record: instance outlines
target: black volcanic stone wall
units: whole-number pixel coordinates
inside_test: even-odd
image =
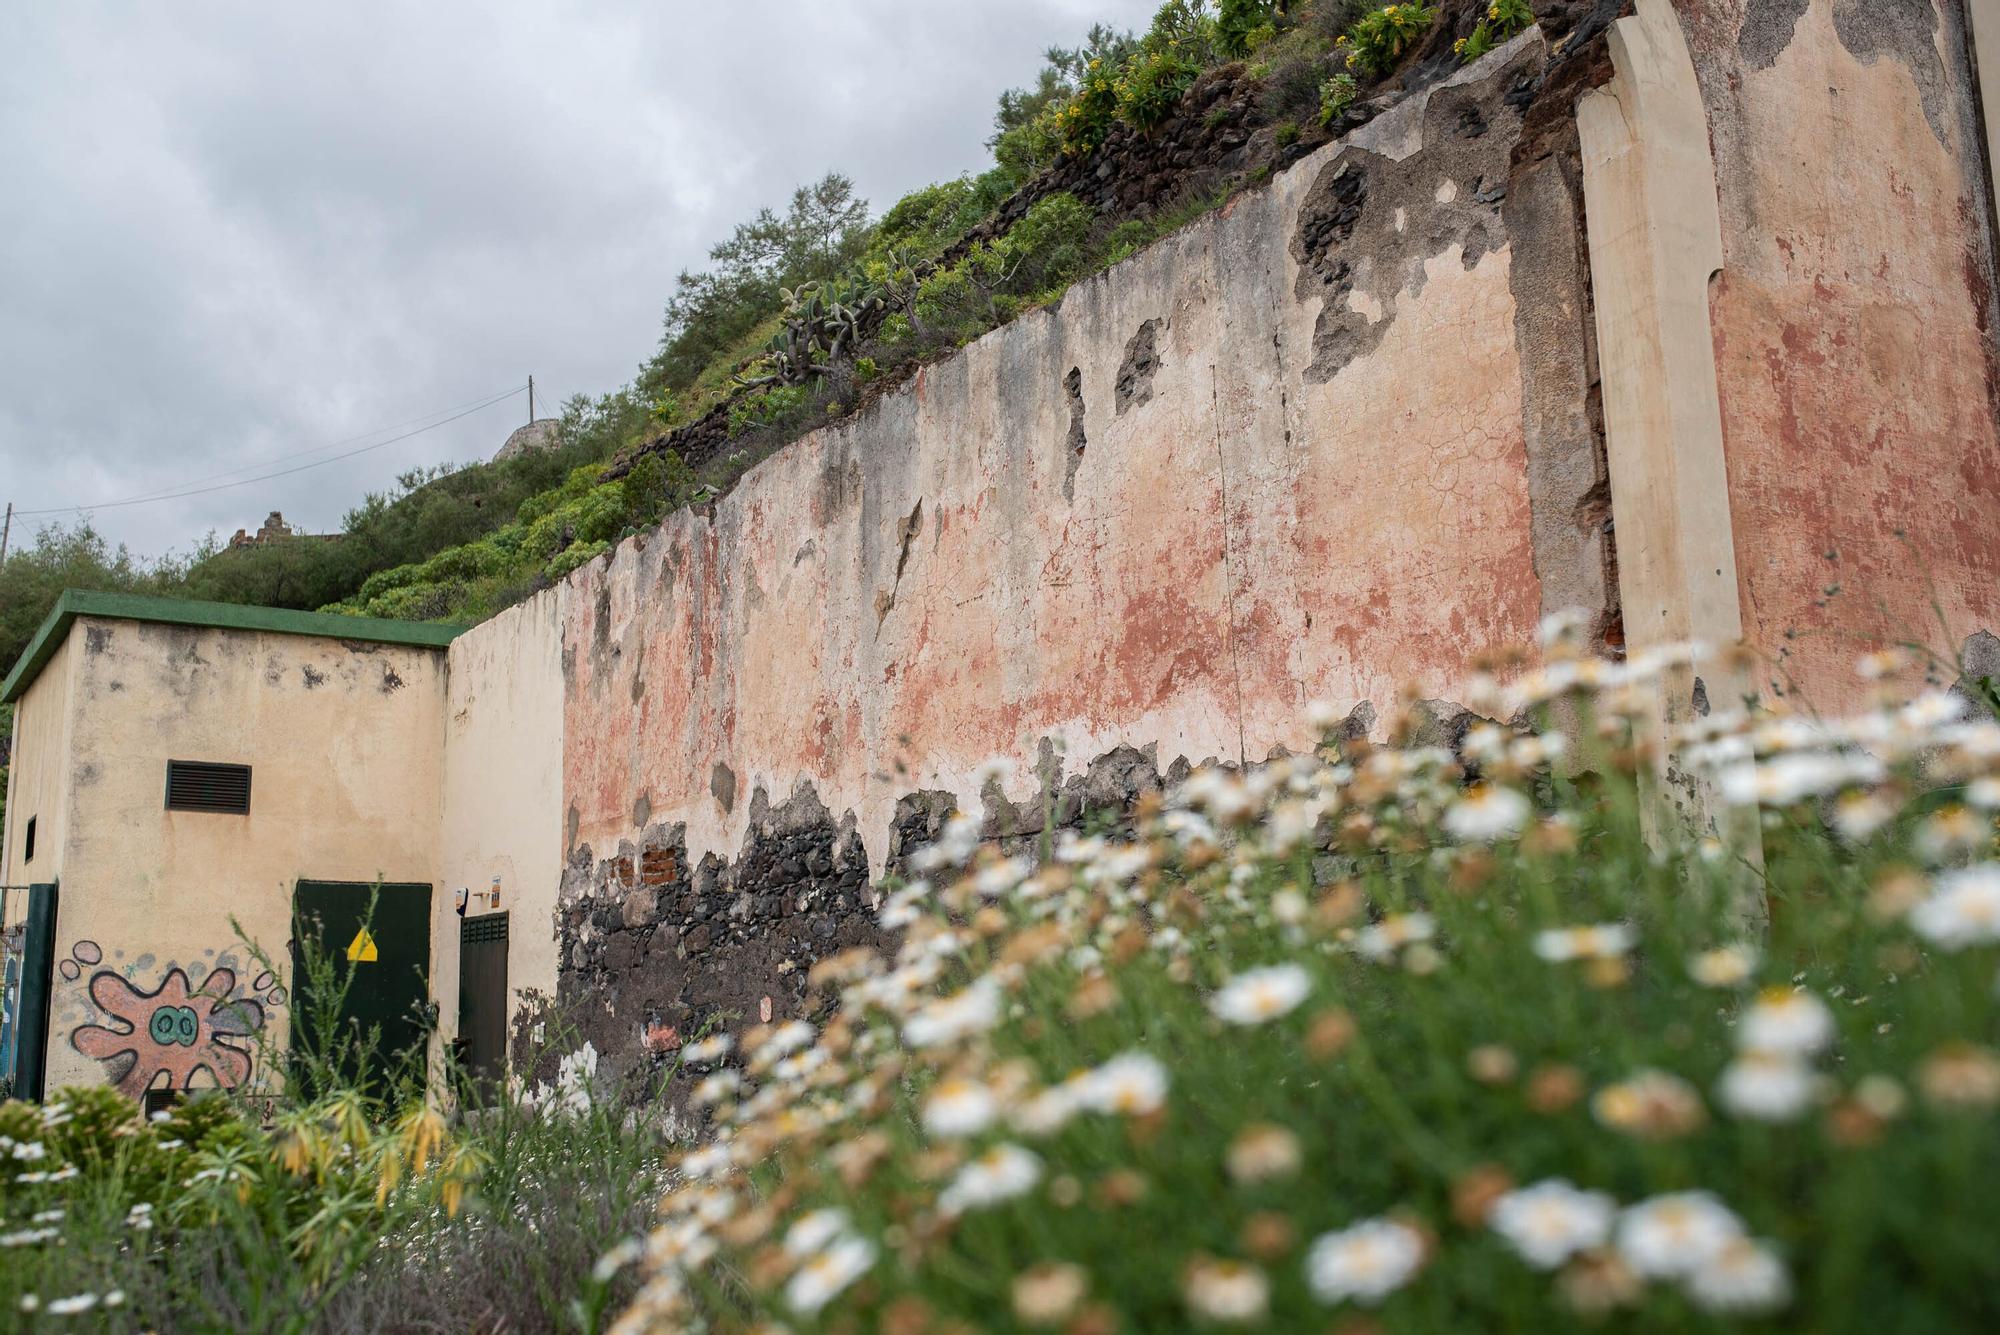
[[[556,920],[561,956],[558,995],[516,1025],[515,1062],[534,1081],[549,1081],[561,1053],[587,1042],[599,1052],[600,1071],[635,1095],[670,1070],[680,1047],[710,1027],[738,1033],[759,1022],[814,1017],[823,1000],[808,994],[807,977],[815,962],[852,947],[893,948],[893,939],[878,927],[866,848],[851,820],[836,822],[808,787],[775,809],[760,790],[752,799],[750,835],[734,862],[710,855],[690,865],[683,825],[656,823],[606,857],[583,845],[574,851],[566,867]],[[983,836],[1006,852],[1037,852],[1048,829],[1124,830],[1140,797],[1184,776],[1190,766],[1178,760],[1163,779],[1151,752],[1119,747],[1065,779],[1052,752],[1044,751],[1042,797],[1014,806],[992,786],[985,795]],[[960,802],[948,792],[922,790],[900,800],[885,840],[888,875],[906,877],[910,855],[934,841]],[[556,1015],[565,1043],[542,1053],[533,1041],[536,1023]],[[668,1101],[680,1103],[679,1088],[666,1090]]]
[[[710,1026],[737,1032],[763,1019],[785,1020],[807,1014],[806,976],[815,960],[856,945],[880,946],[863,844],[851,828],[842,829],[807,794],[779,812],[754,811],[751,838],[734,864],[711,855],[690,866],[681,825],[655,825],[607,858],[580,846],[566,867],[557,923],[561,960],[556,1008],[578,1041],[587,1041],[600,1053],[600,1070],[618,1079],[642,1079],[669,1068],[679,1047]]]

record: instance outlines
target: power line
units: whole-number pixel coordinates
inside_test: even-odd
[[[190,486],[185,489],[137,496],[120,500],[86,505],[17,510],[15,515],[43,515],[79,513],[125,507],[191,497],[277,479],[358,456],[419,435],[497,404],[525,392],[523,386],[474,404],[439,420],[370,445],[290,468],[211,486]],[[315,451],[309,450],[290,456],[295,458]]]
[[[463,410],[474,410],[500,400],[517,391],[506,391],[438,409],[391,424],[303,450],[272,456],[213,474],[168,485],[127,498],[128,502],[150,499],[166,493],[238,476],[243,473],[285,463],[346,445],[364,441],[383,434],[422,424],[441,425],[442,421],[432,423],[431,419]]]

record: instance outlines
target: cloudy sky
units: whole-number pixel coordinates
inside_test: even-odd
[[[334,528],[349,505],[413,465],[489,456],[527,411],[520,396],[396,444],[285,478],[140,506],[108,503],[256,475],[255,464],[353,438],[337,454],[536,379],[538,405],[617,387],[654,348],[671,280],[741,219],[833,167],[851,174],[879,211],[907,189],[982,167],[997,92],[1030,80],[1050,42],[1073,43],[1094,20],[1139,26],[1156,0],[611,0],[305,4],[22,0],[7,7],[7,70],[0,87],[0,497],[28,511],[89,504],[99,530],[147,555],[257,523],[273,508],[315,532]]]

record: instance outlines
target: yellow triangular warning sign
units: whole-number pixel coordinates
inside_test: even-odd
[[[347,949],[346,955],[350,962],[372,962],[378,960],[378,952],[376,942],[364,925]]]

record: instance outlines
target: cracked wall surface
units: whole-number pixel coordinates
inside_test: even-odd
[[[734,855],[748,829],[747,793],[782,800],[802,778],[865,833],[886,829],[899,796],[913,787],[968,792],[973,769],[994,754],[1030,764],[1043,737],[1082,757],[1124,744],[1157,745],[1163,756],[1238,761],[1302,742],[1300,716],[1309,700],[1385,700],[1408,678],[1442,695],[1480,651],[1529,638],[1543,607],[1531,546],[1513,290],[1500,207],[1518,115],[1506,95],[1541,54],[1538,37],[1364,132],[1367,143],[1326,153],[923,373],[857,421],[818,432],[764,463],[715,506],[683,514],[574,577],[564,600],[567,667],[565,793],[578,843],[605,848],[630,835],[634,800],[684,826],[691,855]],[[1347,252],[1369,272],[1336,318],[1371,322],[1371,350],[1312,375],[1325,303],[1293,251],[1302,212],[1321,179],[1353,160],[1396,179],[1381,195],[1385,212]],[[1117,392],[1134,381],[1133,332],[1152,325],[1147,398]],[[734,775],[735,811],[711,791],[718,765]],[[1427,207],[1399,233],[1393,215],[1403,194]],[[1306,263],[1328,263],[1327,243],[1307,242]]]
[[[1153,776],[1212,759],[1238,764],[1309,743],[1302,714],[1317,699],[1364,718],[1412,680],[1426,697],[1449,697],[1481,652],[1528,640],[1545,608],[1533,529],[1512,254],[1504,210],[1523,106],[1547,52],[1533,33],[1208,217],[932,367],[853,421],[818,431],[758,466],[732,493],[576,572],[562,589],[564,850],[562,993],[596,1046],[629,1065],[668,1050],[719,1005],[752,1019],[768,996],[781,1018],[804,1003],[794,976],[868,924],[857,893],[895,863],[905,830],[981,797],[980,766],[995,755],[1015,764],[982,798],[1018,826],[1040,820],[1043,792],[1082,782],[1122,755]],[[1359,173],[1376,182],[1360,226],[1340,235],[1314,215],[1333,182]],[[1330,324],[1352,345],[1335,366],[1323,353]],[[1602,602],[1602,578],[1563,581]],[[1358,276],[1345,285],[1320,278],[1345,264]],[[1542,564],[1571,558],[1545,543]]]
[[[2000,449],[1993,350],[1994,272],[1986,170],[1961,4],[1954,0],[1681,0],[1710,117],[1723,219],[1725,262],[1711,295],[1744,631],[1768,659],[1763,687],[1835,712],[1860,703],[1862,687],[1848,668],[1856,653],[1890,642],[1918,639],[1949,655],[1971,633],[2000,622]]]

